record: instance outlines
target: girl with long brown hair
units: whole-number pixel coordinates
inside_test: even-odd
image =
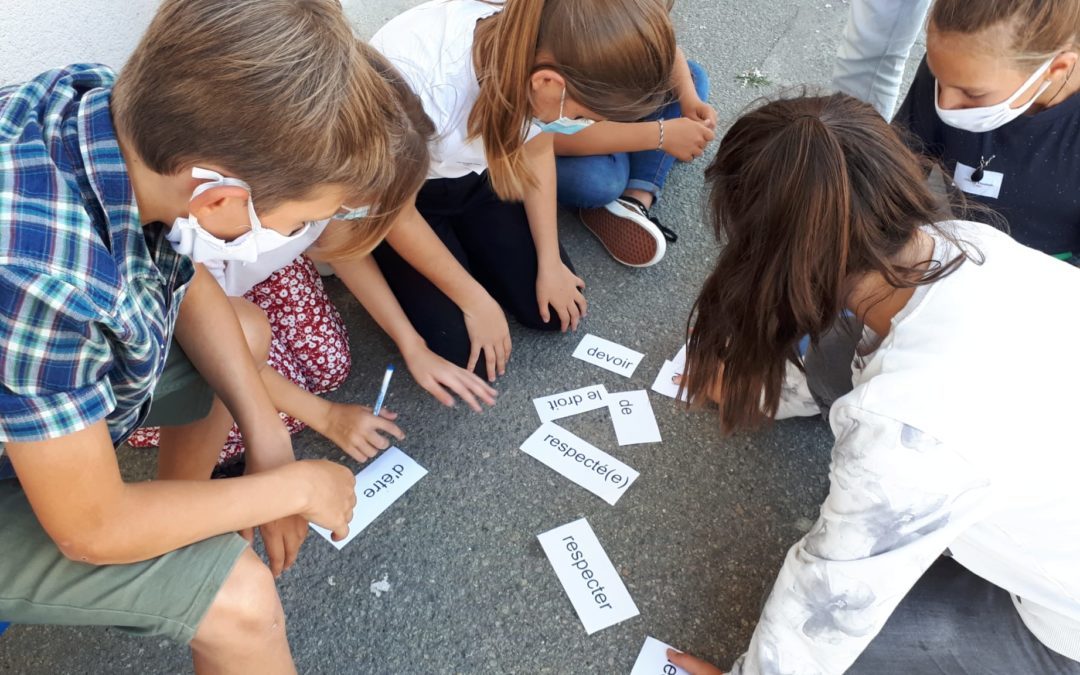
[[[483,357],[489,380],[504,372],[511,344],[503,308],[525,326],[541,330],[576,329],[587,308],[583,280],[575,273],[559,243],[556,219],[556,178],[552,134],[571,134],[598,120],[634,121],[657,109],[668,98],[676,47],[667,9],[659,0],[510,0],[500,3],[472,0],[433,0],[400,14],[376,33],[371,42],[401,71],[437,127],[428,179],[416,197],[417,217],[396,225],[374,257],[408,317],[431,350],[471,370]]]
[[[729,129],[707,174],[716,234],[726,245],[699,295],[688,353],[687,388],[694,398],[719,398],[721,423],[728,431],[753,427],[772,416],[784,395],[786,364],[799,362],[797,343],[804,334],[816,343],[848,309],[865,325],[854,368],[853,390],[832,404],[829,421],[836,438],[830,466],[830,489],[815,526],[788,552],[746,653],[736,661],[733,673],[824,673],[1001,672],[1080,673],[1080,493],[1074,487],[1080,464],[1075,437],[1075,384],[1080,378],[1075,350],[1080,314],[1062,310],[1060,299],[1080,295],[1080,270],[1020,245],[988,225],[949,219],[949,206],[925,182],[927,167],[867,103],[836,95],[775,101],[747,113]],[[671,653],[671,660],[696,675],[720,671],[692,657]],[[1026,357],[1034,348],[1049,367]]]

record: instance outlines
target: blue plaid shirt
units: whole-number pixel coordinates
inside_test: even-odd
[[[115,74],[104,66],[76,65],[43,74],[26,83],[0,89],[0,441],[31,441],[65,436],[105,419],[114,444],[119,444],[143,420],[165,361],[181,299],[195,271],[190,260],[175,253],[162,236],[161,224],[143,228],[110,115],[110,96]]]

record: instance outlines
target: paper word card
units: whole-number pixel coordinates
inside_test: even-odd
[[[629,378],[645,355],[615,343],[588,333],[582,340],[573,353],[573,357]]]
[[[674,665],[667,659],[667,651],[670,646],[652,637],[647,637],[630,675],[688,675],[687,671]]]
[[[539,535],[538,539],[558,578],[589,635],[638,615],[639,611],[586,519],[583,518]]]
[[[643,443],[656,443],[662,440],[651,404],[648,397],[648,392],[644,390],[634,391],[609,394],[607,400],[616,435],[620,446]]]
[[[396,447],[390,447],[356,475],[355,489],[357,501],[346,539],[336,542],[331,539],[331,532],[312,523],[311,528],[340,550],[368,526],[420,479],[427,474],[426,470]]]
[[[684,344],[673,359],[665,362],[656,377],[651,389],[656,392],[666,396],[684,401],[688,400],[685,390],[679,394],[680,384],[675,380],[685,372],[686,358],[686,345]]]
[[[602,385],[596,385],[571,391],[539,398],[532,400],[542,423],[543,422],[558,419],[601,408],[606,407],[606,388]]]
[[[546,422],[521,445],[520,449],[570,480],[601,498],[609,504],[614,505],[639,475],[635,470],[568,431],[551,422]]]

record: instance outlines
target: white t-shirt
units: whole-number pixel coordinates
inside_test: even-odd
[[[816,525],[788,553],[746,653],[733,667],[732,675],[767,673],[840,673],[847,669],[878,633],[891,613],[927,568],[947,547],[958,563],[1022,600],[1015,606],[1029,630],[1050,649],[1080,661],[1080,491],[1076,487],[1080,458],[1075,424],[1080,361],[1075,355],[1080,316],[1073,306],[1080,295],[1080,270],[1021,245],[989,226],[954,221],[944,225],[986,256],[982,266],[970,260],[946,278],[918,289],[853,378],[855,388],[831,407],[830,422],[836,438],[830,469],[830,490]],[[935,260],[946,261],[955,255],[951,244],[935,235]]]
[[[312,221],[306,232],[278,248],[266,253],[261,253],[255,261],[248,263],[233,261],[209,261],[204,264],[225,291],[226,295],[233,297],[241,296],[266,279],[275,272],[290,264],[315,243],[330,222],[330,220]]]
[[[488,167],[480,138],[468,140],[468,118],[480,92],[472,57],[475,30],[477,22],[500,11],[502,6],[471,0],[431,0],[394,17],[373,36],[370,44],[391,61],[421,100],[425,111],[436,127],[436,135],[430,146],[431,160],[428,178],[456,178],[485,171]],[[527,141],[541,131],[531,124],[526,135]]]

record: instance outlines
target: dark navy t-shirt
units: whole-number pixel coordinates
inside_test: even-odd
[[[1012,236],[1021,243],[1050,254],[1069,253],[1080,254],[1080,94],[1034,115],[1025,115],[993,131],[976,133],[950,127],[940,120],[935,108],[935,80],[924,59],[917,72],[910,90],[893,123],[909,129],[925,146],[920,149],[941,162],[950,174],[960,178],[985,163],[983,183],[991,184],[984,192],[993,192],[999,186],[997,197],[972,193],[961,179],[958,183],[970,200],[991,207],[1007,220]],[[974,211],[965,217],[974,220],[987,220],[987,216]]]

